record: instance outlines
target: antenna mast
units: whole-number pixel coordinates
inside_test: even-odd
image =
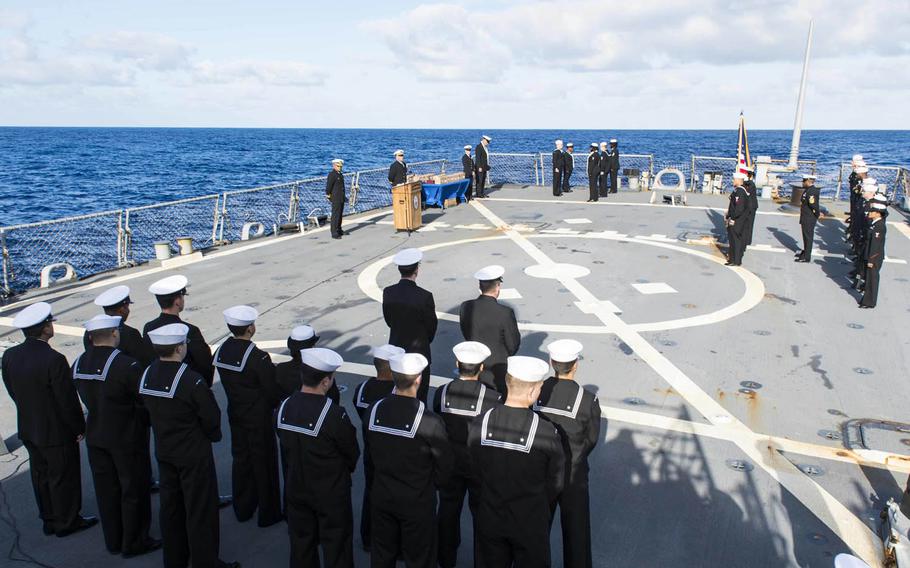
[[[809,64],[813,32],[813,21],[810,19],[809,29],[798,99],[789,159],[788,168],[792,171],[798,169],[798,160],[800,141],[803,111]]]

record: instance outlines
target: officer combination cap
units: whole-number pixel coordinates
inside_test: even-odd
[[[596,148],[598,147],[598,143],[596,142],[592,142],[589,147]]]
[[[738,171],[733,174],[733,179],[745,180],[748,177],[742,172]]]
[[[405,353],[393,357],[389,360],[391,371],[406,375],[417,375],[422,373],[429,363],[424,355],[417,353]]]
[[[331,161],[332,165],[337,164],[343,165],[345,160],[336,158]]]
[[[420,249],[412,248],[408,248],[400,251],[394,255],[393,260],[394,263],[399,266],[410,266],[418,263],[423,259],[423,254]]]
[[[290,335],[290,339],[296,341],[307,341],[315,336],[315,329],[308,325],[301,325],[293,328],[293,329]]]
[[[610,144],[617,144],[617,139],[613,138],[609,140]]]
[[[491,142],[492,140],[492,138],[491,137],[487,135],[483,135],[482,138],[483,139],[487,141],[487,142]]]
[[[106,329],[114,329],[119,327],[122,319],[121,316],[111,316],[103,314],[101,315],[97,315],[85,322],[84,321],[83,327],[89,332]]]
[[[888,202],[888,197],[884,194],[880,193],[876,193],[870,200],[874,203],[882,203],[887,204]]]
[[[546,348],[552,361],[566,363],[576,361],[583,350],[583,345],[576,340],[570,339],[561,339],[548,344]]]
[[[302,363],[316,370],[330,373],[336,371],[344,362],[342,357],[337,353],[329,348],[315,348],[304,349],[300,351]]]
[[[482,343],[474,341],[465,341],[454,346],[452,350],[458,362],[466,364],[479,364],[485,361],[491,355],[491,351],[487,346]]]
[[[103,308],[116,306],[129,300],[130,292],[130,288],[125,285],[119,285],[106,290],[97,296],[93,303],[96,305]]]
[[[52,309],[49,303],[43,302],[38,302],[21,310],[15,317],[13,321],[13,326],[20,329],[27,329],[49,321],[55,321],[52,314]]]
[[[465,145],[464,148],[464,150],[466,150],[470,151],[472,148],[472,146],[470,145]]]
[[[570,142],[565,145],[568,147],[574,147],[574,144],[571,142]]]
[[[869,169],[868,168],[865,164],[863,164],[856,167],[855,170],[856,173],[868,173]]]
[[[188,278],[182,275],[174,275],[159,280],[153,283],[148,289],[151,294],[158,296],[167,296],[179,293],[184,292],[188,284]]]
[[[391,358],[405,354],[405,350],[403,348],[389,344],[386,344],[374,347],[371,351],[373,358],[390,362]]]
[[[177,345],[185,343],[189,332],[189,327],[181,323],[175,323],[166,325],[148,332],[147,334],[153,345],[159,345],[163,346],[172,345]]]
[[[251,325],[255,322],[259,315],[258,311],[253,307],[245,305],[237,305],[224,310],[223,314],[226,324],[233,326],[247,326]]]
[[[607,142],[602,142],[604,141],[600,142],[600,146],[606,146],[607,144]]]
[[[852,156],[852,161],[855,163],[859,163],[864,162],[864,157],[860,154],[856,154]]]
[[[876,211],[878,212],[882,212],[887,210],[887,206],[886,204],[881,202],[875,201],[870,206],[871,209]]]
[[[541,382],[547,378],[550,368],[549,364],[540,359],[526,356],[512,356],[507,358],[507,373],[515,379],[524,382],[528,382],[532,383]]]
[[[802,179],[805,180],[816,180],[817,178],[817,176],[813,174],[809,174],[807,173],[808,174],[803,174]]]
[[[504,267],[499,265],[491,265],[480,269],[474,274],[474,278],[480,281],[484,281],[501,280],[505,272]]]
[[[403,156],[405,154],[403,150],[401,149],[397,149],[394,153],[393,155],[395,156],[399,156],[399,155]]]

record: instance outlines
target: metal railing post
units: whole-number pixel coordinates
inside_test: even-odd
[[[838,170],[838,174],[837,187],[834,199],[835,201],[839,201],[842,187],[843,175],[843,165],[841,164]]]
[[[534,174],[535,186],[537,186],[541,185],[540,180],[540,171],[538,166],[539,166],[537,159],[535,158],[533,162],[534,164]]]
[[[541,175],[541,181],[540,185],[542,185],[542,186],[546,184],[546,178],[544,164],[544,158],[542,153],[538,153],[540,165]]]
[[[133,262],[132,245],[132,238],[131,240],[132,233],[130,225],[130,210],[127,208],[124,212],[124,240],[123,251],[125,263],[129,264]]]
[[[117,220],[117,241],[116,245],[117,255],[117,263],[118,267],[123,267],[125,263],[123,244],[124,231],[123,228],[123,211],[121,211]]]
[[[690,192],[694,192],[696,187],[696,158],[694,153],[691,158],[690,191]]]
[[[217,215],[218,201],[216,198],[216,218],[218,229],[218,243],[224,243],[224,228],[225,220],[227,217],[227,203],[228,195],[226,191],[222,196],[221,202],[222,206],[220,218]]]
[[[0,264],[2,267],[2,291],[4,295],[9,296],[11,291],[9,285],[9,274],[10,270],[8,266],[9,262],[9,255],[6,244],[6,232],[0,227],[0,254],[2,254],[2,258],[0,258]]]

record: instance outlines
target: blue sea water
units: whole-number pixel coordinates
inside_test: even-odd
[[[550,152],[555,137],[574,142],[582,155],[591,142],[618,137],[622,153],[654,154],[660,164],[687,164],[692,154],[734,157],[736,146],[736,131],[635,130],[631,131],[587,130],[490,130],[281,129],[82,128],[26,128],[0,127],[0,226],[37,221],[266,185],[327,174],[330,158],[344,157],[347,172],[389,165],[394,148],[406,149],[409,161],[445,158],[459,162],[463,144],[476,144],[482,133],[493,136],[492,151],[525,153]],[[819,170],[832,169],[855,153],[862,153],[868,162],[883,165],[910,165],[910,131],[805,131],[802,138],[800,158],[819,160]],[[752,155],[788,156],[790,131],[751,131],[750,140]]]

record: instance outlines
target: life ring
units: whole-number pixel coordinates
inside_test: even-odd
[[[652,189],[661,190],[669,190],[684,191],[687,189],[684,175],[678,168],[664,168],[655,175],[653,181]],[[675,186],[665,185],[663,182],[663,175],[673,175],[677,176],[678,182]]]

